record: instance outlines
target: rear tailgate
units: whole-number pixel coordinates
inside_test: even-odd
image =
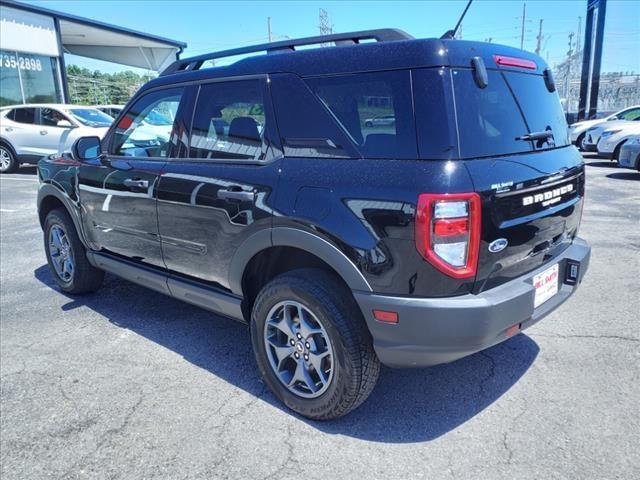
[[[468,69],[452,69],[460,142],[460,153],[471,176],[475,189],[482,197],[482,229],[478,269],[473,291],[477,293],[499,285],[548,263],[552,265],[553,259],[571,244],[579,226],[584,192],[584,169],[581,155],[569,142],[566,124],[557,94],[548,90],[543,75],[511,68],[502,70],[489,69],[487,87],[479,88],[473,78],[473,72]],[[521,137],[533,133],[542,133],[542,139],[526,140]],[[508,240],[494,243],[503,247],[489,250],[492,243],[500,239]]]

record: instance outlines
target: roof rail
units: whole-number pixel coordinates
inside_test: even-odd
[[[398,29],[377,29],[317,36],[267,43],[210,53],[178,60],[169,65],[160,75],[166,75],[182,71],[199,70],[206,61],[250,53],[265,51],[269,54],[295,51],[295,47],[331,43],[338,45],[350,45],[357,44],[364,40],[375,40],[379,42],[383,42],[414,39],[410,34]]]

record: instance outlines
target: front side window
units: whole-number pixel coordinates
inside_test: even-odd
[[[112,155],[143,157],[155,157],[164,158],[168,156],[171,145],[171,138],[174,122],[183,93],[184,88],[173,88],[149,93],[138,99],[120,119],[116,127],[115,133],[110,152]],[[157,121],[160,117],[163,121]]]
[[[214,159],[260,160],[266,156],[264,137],[266,123],[262,84],[257,80],[243,80],[234,82],[208,84],[201,86],[192,128],[189,157],[193,158]]]
[[[410,71],[394,71],[306,79],[307,83],[348,133],[365,158],[417,158],[416,139],[411,92]]]
[[[40,108],[40,124],[46,126],[58,126],[58,122],[65,120],[68,121],[70,120],[59,111],[55,109],[49,108]]]

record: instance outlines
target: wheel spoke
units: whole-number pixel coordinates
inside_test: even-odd
[[[55,227],[51,230],[51,234],[52,240],[55,246],[59,249],[62,247],[62,243],[59,230],[59,229]]]
[[[275,317],[270,319],[268,323],[280,331],[288,338],[294,338],[295,336],[293,329],[293,323],[290,314],[288,314],[288,308],[284,307],[283,317],[279,318]]]
[[[277,364],[278,370],[281,370],[284,362],[286,359],[291,357],[294,351],[293,347],[289,345],[279,345],[276,341],[272,339],[268,339],[269,344],[273,349],[275,353],[277,360]]]
[[[318,374],[323,383],[323,384],[327,382],[328,378],[328,374],[323,370],[322,365],[324,359],[329,356],[329,350],[319,354],[311,352],[309,354],[309,362],[313,367]]]
[[[316,327],[312,324],[302,308],[299,305],[297,309],[299,321],[300,334],[305,338],[308,338],[314,335],[322,332],[322,330]]]

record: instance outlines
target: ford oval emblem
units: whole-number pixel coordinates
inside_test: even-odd
[[[488,247],[488,250],[493,253],[497,253],[503,250],[507,247],[508,243],[508,240],[504,238],[499,238],[490,243]]]

